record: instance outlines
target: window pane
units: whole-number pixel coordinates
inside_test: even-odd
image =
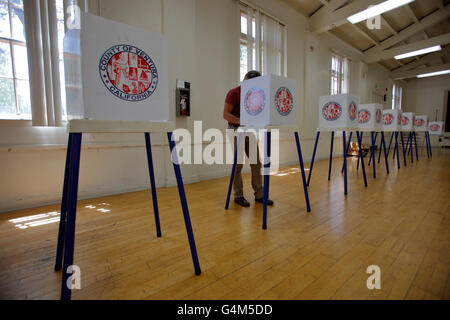
[[[25,46],[18,45],[14,45],[14,54],[15,70],[15,74],[16,78],[20,79],[24,79],[28,80],[28,69],[27,54],[27,50]]]
[[[248,71],[247,60],[247,46],[243,45],[240,45],[240,76],[241,82]]]
[[[241,15],[241,33],[246,34],[247,34],[247,19],[246,15],[242,14]]]
[[[7,79],[1,79],[0,77],[0,115],[7,114],[16,114],[15,102],[14,93],[14,89],[13,80]],[[3,118],[3,116],[0,117]]]
[[[19,108],[19,112],[23,115],[29,115],[31,119],[31,109],[30,94],[29,81],[21,80],[17,80],[16,85],[18,101]]]
[[[3,37],[10,38],[11,35],[10,30],[9,14],[8,9],[8,5],[3,3],[0,3],[0,37]]]
[[[10,47],[9,43],[6,43],[0,42],[0,76],[8,77],[12,78],[12,67],[11,58]]]
[[[23,9],[11,6],[11,11],[12,24],[13,34],[12,38],[18,40],[22,41],[25,41],[25,35],[24,18],[24,14]]]
[[[23,0],[10,0],[10,2],[14,4],[16,6],[23,7]]]

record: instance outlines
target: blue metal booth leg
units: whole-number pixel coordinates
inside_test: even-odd
[[[381,132],[382,144],[385,158],[386,170],[388,175],[390,173],[389,170],[388,158],[388,154],[386,150],[386,147],[384,133],[383,131]],[[380,149],[380,155],[381,153],[381,147]]]
[[[270,167],[271,145],[271,133],[270,131],[266,131],[265,136],[265,144],[263,169],[264,175],[264,184],[263,211],[263,222],[262,227],[265,231],[267,228],[267,202],[269,194],[269,185],[270,179],[269,181],[270,173]]]
[[[371,158],[373,161],[373,178],[376,178],[376,171],[375,154],[375,143],[376,135],[375,137],[374,132],[371,132],[372,144],[372,149]],[[370,163],[370,160],[369,161]]]
[[[235,148],[233,164],[230,178],[227,196],[225,207],[225,210],[228,210],[229,208],[230,199],[233,185],[234,180],[235,176],[235,172],[237,163],[237,159],[240,141],[241,137],[241,133],[238,132],[236,141],[237,140]]]
[[[405,168],[407,165],[405,150],[404,143],[403,132],[400,132],[401,140],[403,153],[404,163]]]
[[[396,133],[392,132],[391,131],[391,135],[388,149],[387,154],[387,156],[389,156],[393,140],[394,134]]]
[[[317,149],[318,142],[320,134],[320,131],[317,131],[315,143],[313,152],[312,159],[310,166],[309,174],[308,175],[307,185],[309,188],[311,176],[313,168],[315,157]]]
[[[347,176],[347,164],[346,139],[346,133],[347,132],[343,131],[343,146],[344,150],[343,154],[344,166],[344,194],[347,195],[348,195],[348,191]]]
[[[56,255],[55,268],[54,266],[55,271],[61,270],[62,266],[63,255],[65,236],[66,227],[67,207],[67,198],[69,178],[71,155],[72,144],[73,136],[69,135],[68,143],[67,147],[65,169],[63,187],[63,192],[62,197],[59,228],[58,235],[57,248]]]
[[[398,132],[394,132],[395,136],[395,142],[394,155],[395,157],[395,151],[397,154],[397,161],[398,169],[400,169],[400,161],[399,150],[398,135],[399,133]]]
[[[295,132],[295,136],[297,148],[298,158],[299,156],[299,162],[301,170],[302,181],[304,190],[305,199],[307,207],[307,212],[311,212],[308,190],[306,183],[306,178],[305,173],[303,160],[300,142],[298,132]]]
[[[330,153],[329,166],[328,179],[330,182],[331,178],[332,161],[333,153],[334,137],[334,131],[332,131],[331,134],[331,138]]]
[[[348,156],[348,152],[351,142],[353,131],[351,131],[349,137],[348,141],[347,146],[344,152],[346,156],[347,154]],[[341,170],[341,173],[344,173],[344,163]]]
[[[68,154],[70,151],[70,158],[67,189],[67,211],[65,236],[63,269],[61,289],[61,300],[71,300],[71,286],[67,283],[72,273],[72,270],[74,251],[76,216],[77,203],[78,183],[79,175],[80,153],[81,149],[82,133],[70,133],[68,138],[72,140]]]
[[[429,150],[429,146],[428,141],[427,132],[425,132],[425,140],[426,146],[427,158],[430,158]]]
[[[417,145],[416,134],[414,130],[413,134],[415,147],[416,155],[416,160],[419,161],[418,151],[418,147]]]
[[[360,159],[362,168],[364,181],[365,187],[367,187],[368,186],[364,162],[362,150],[362,140],[363,134],[358,131],[357,132],[357,136],[359,148],[359,155],[358,159]]]
[[[359,145],[360,150],[361,148],[363,136],[363,132],[359,132],[359,134],[357,131],[358,144],[360,143],[359,139],[361,139],[361,145]],[[360,162],[362,158],[362,149],[361,152],[358,156],[357,163],[357,170],[359,170],[360,164]],[[360,155],[361,153],[361,157]]]
[[[374,132],[371,133],[372,139],[372,145],[371,154],[369,158],[368,166],[369,166],[371,165],[372,157],[374,162],[375,160],[375,147],[378,136],[378,132],[376,132],[374,138],[373,136]]]
[[[153,206],[154,210],[155,226],[156,224],[157,237],[161,237],[161,232],[159,214],[157,197],[154,170],[152,157],[151,140],[150,133],[145,133],[146,148],[147,156],[147,160],[151,187]]]
[[[185,192],[182,177],[177,155],[175,144],[173,140],[173,136],[172,132],[167,133],[170,148],[172,161],[177,181],[178,189],[183,212],[184,219],[190,247],[192,257],[196,275],[200,275],[201,271],[198,259],[196,247],[189,213]]]
[[[413,141],[413,136],[412,132],[409,132],[409,142],[410,140],[409,151],[407,152],[410,152],[411,158],[411,163],[415,162],[414,161],[413,146],[412,147]]]

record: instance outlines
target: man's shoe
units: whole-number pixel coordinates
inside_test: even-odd
[[[243,207],[249,207],[250,205],[250,203],[243,197],[239,197],[241,198],[235,198],[234,201],[236,203]]]
[[[272,200],[268,199],[267,200],[267,205],[272,206],[273,206],[274,202]],[[255,197],[255,202],[262,203],[263,203],[263,198],[257,199]]]

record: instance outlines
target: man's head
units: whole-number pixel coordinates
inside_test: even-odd
[[[251,71],[250,71],[245,75],[244,80],[248,80],[253,78],[260,77],[261,75],[261,73],[259,71],[253,70]]]

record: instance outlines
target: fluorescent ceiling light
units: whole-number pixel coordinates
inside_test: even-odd
[[[346,19],[351,23],[355,24],[386,12],[407,4],[412,2],[415,0],[389,0],[381,3],[377,5],[369,7],[369,8],[351,16]]]
[[[450,74],[450,69],[447,70],[435,72],[424,74],[418,75],[417,78],[422,78],[436,76],[448,74]]]
[[[395,56],[394,58],[397,60],[403,59],[416,56],[425,54],[442,50],[442,47],[439,45],[431,47],[430,47],[407,53]]]

